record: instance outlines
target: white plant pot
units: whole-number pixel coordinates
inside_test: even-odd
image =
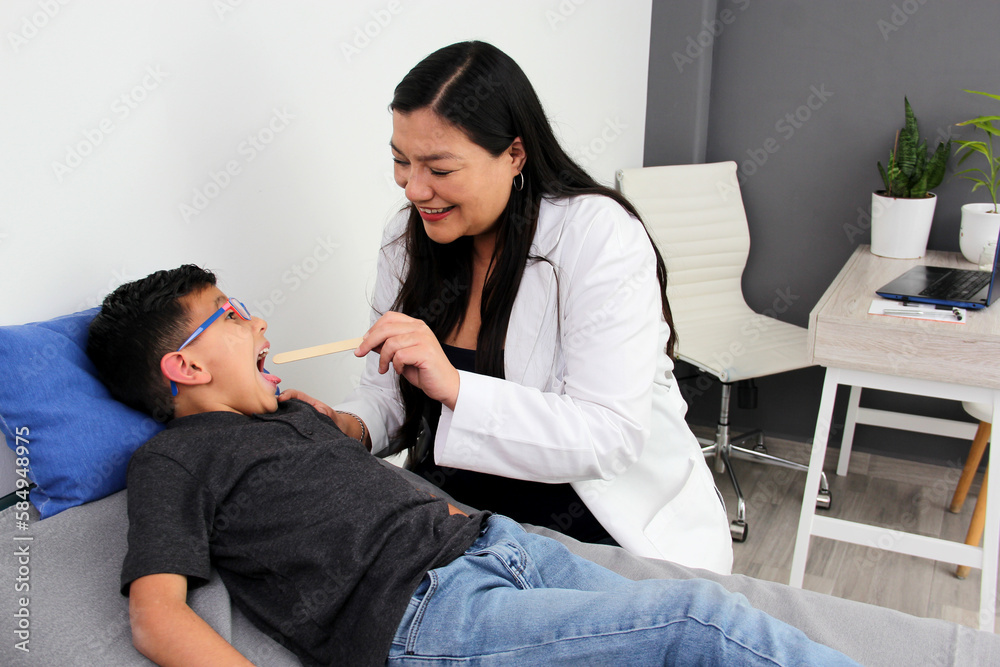
[[[914,199],[887,197],[873,192],[871,218],[871,253],[881,256],[892,258],[919,258],[925,255],[937,197],[932,192],[928,198]]]
[[[992,213],[994,206],[990,203],[972,203],[961,206],[960,249],[964,257],[969,261],[978,264],[981,253],[986,243],[997,241],[1000,234],[1000,214]]]

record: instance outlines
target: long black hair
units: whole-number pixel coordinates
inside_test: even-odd
[[[389,110],[405,114],[427,108],[465,133],[469,139],[495,157],[501,155],[520,136],[527,159],[506,206],[497,223],[497,239],[487,280],[483,288],[480,310],[482,324],[477,339],[476,372],[503,378],[503,349],[511,311],[527,262],[545,259],[530,256],[542,198],[596,194],[611,198],[639,220],[638,212],[623,195],[594,181],[559,145],[535,91],[521,68],[507,55],[489,43],[473,41],[450,45],[430,54],[410,71],[397,86]],[[393,309],[425,320],[440,341],[461,325],[467,310],[472,272],[472,239],[464,236],[449,244],[436,244],[427,235],[416,207],[411,204],[407,227],[403,235],[409,264]],[[406,442],[414,442],[427,398],[400,375],[400,385],[407,413],[399,434]],[[675,338],[666,293],[666,269],[653,241],[663,314],[671,330],[666,351],[672,357]]]

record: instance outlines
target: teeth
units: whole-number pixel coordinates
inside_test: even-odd
[[[269,351],[269,348],[265,348],[258,354],[258,359],[262,359],[266,356]]]
[[[444,207],[446,208],[433,209],[421,208],[420,210],[426,213],[431,214],[435,214],[445,212],[452,207]]]

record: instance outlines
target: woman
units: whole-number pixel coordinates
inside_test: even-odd
[[[442,48],[415,66],[395,89],[391,146],[396,180],[411,203],[387,225],[379,261],[371,327],[355,354],[370,355],[359,387],[341,404],[335,417],[348,434],[370,442],[373,453],[383,455],[423,442],[413,458],[413,468],[463,502],[509,515],[522,522],[549,525],[581,539],[600,540],[606,533],[634,553],[728,573],[733,557],[726,515],[699,446],[683,419],[686,407],[672,374],[672,338],[663,264],[634,208],[620,194],[596,183],[558,145],[531,84],[513,60],[488,43],[468,42]]]

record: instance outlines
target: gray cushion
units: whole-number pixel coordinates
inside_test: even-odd
[[[121,493],[68,510],[41,522],[33,509],[27,530],[18,530],[15,506],[0,513],[4,547],[0,549],[0,560],[6,592],[0,596],[0,615],[8,629],[0,648],[0,665],[150,665],[131,645],[127,600],[118,593],[120,568],[126,549],[126,492]],[[567,544],[575,552],[631,578],[689,578],[702,575],[746,596],[755,606],[802,629],[809,637],[838,649],[865,665],[977,665],[1000,664],[1000,637],[943,621],[922,619],[894,611],[741,576],[722,576],[686,568],[672,563],[635,557],[616,547],[584,544],[543,528],[529,527],[531,531],[547,534]],[[299,664],[292,654],[255,628],[233,607],[217,573],[207,585],[192,592],[189,599],[192,608],[255,664],[281,667]],[[29,597],[29,654],[15,649],[11,632],[21,596]],[[13,590],[20,566],[14,548],[29,545],[27,572],[30,591],[21,594]],[[396,469],[416,484],[440,497],[446,494],[406,471]],[[15,536],[33,539],[14,541]]]

